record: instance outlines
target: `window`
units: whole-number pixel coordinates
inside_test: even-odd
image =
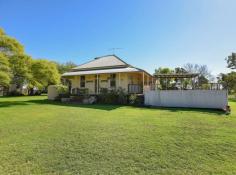
[[[110,87],[116,87],[116,74],[111,74],[110,77]]]
[[[131,74],[128,78],[129,80],[129,84],[134,84],[133,77]]]
[[[85,87],[85,76],[81,76],[80,79],[80,87],[83,88]]]

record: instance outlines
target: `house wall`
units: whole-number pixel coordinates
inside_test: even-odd
[[[109,78],[110,78],[110,74],[100,74],[99,77],[99,87],[102,88],[109,88],[110,87],[110,83]]]
[[[86,75],[85,78],[85,89],[86,87],[89,91],[89,94],[94,94],[95,92],[95,87],[94,89],[95,85],[95,75]],[[80,76],[79,79],[80,81]],[[79,86],[80,88],[80,83]]]
[[[124,90],[128,92],[128,84],[138,84],[142,85],[142,73],[116,73],[116,88],[120,87],[124,89]],[[89,93],[92,94],[96,93],[95,92],[95,84],[96,76],[98,75],[85,75],[85,88],[89,89]],[[110,74],[100,74],[99,77],[99,88],[110,88]],[[80,76],[75,76],[70,78],[72,85],[72,89],[75,88],[80,88]],[[145,79],[146,80],[147,80],[146,76]]]

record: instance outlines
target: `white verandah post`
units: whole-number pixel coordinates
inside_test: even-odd
[[[153,77],[151,77],[151,90],[154,90]]]
[[[99,94],[99,87],[98,86],[99,84],[98,80],[99,82],[98,75],[97,73],[97,94]]]
[[[120,86],[120,73],[118,73],[118,89]]]
[[[144,71],[143,74],[143,94],[144,92],[144,84],[145,86],[144,79]]]

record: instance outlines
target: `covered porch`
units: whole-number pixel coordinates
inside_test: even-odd
[[[82,71],[80,75],[78,75],[64,76],[63,78],[69,79],[70,83],[70,90],[71,94],[77,95],[82,94],[100,94],[103,89],[112,90],[119,89],[117,88],[122,88],[126,93],[133,94],[143,94],[144,91],[148,89],[153,89],[154,87],[155,81],[154,77],[147,73],[143,71],[138,71],[134,72],[120,72],[89,74],[85,74]]]

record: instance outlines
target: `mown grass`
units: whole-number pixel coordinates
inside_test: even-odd
[[[0,174],[177,174],[181,175],[186,174],[236,174],[236,101],[231,100],[230,104],[232,109],[231,115],[227,116],[220,111],[193,109],[161,109],[139,108],[126,106],[104,105],[68,105],[47,101],[45,96],[39,97],[0,97]]]

